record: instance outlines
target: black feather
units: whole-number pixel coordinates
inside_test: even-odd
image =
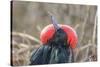
[[[30,65],[35,65],[39,64],[37,65],[42,64],[50,64],[63,63],[67,63],[72,62],[73,59],[71,55],[72,55],[71,49],[68,43],[67,42],[67,36],[65,32],[61,29],[58,29],[55,33],[52,39],[48,40],[48,43],[42,46],[35,51],[32,56],[30,60],[31,61]]]

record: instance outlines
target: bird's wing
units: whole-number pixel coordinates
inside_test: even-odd
[[[41,59],[43,52],[43,46],[40,47],[36,50],[34,51],[30,59],[30,65],[42,64],[41,60],[42,62],[42,57]]]
[[[30,60],[31,61],[30,65],[35,65],[44,64],[48,64],[50,53],[50,49],[52,49],[48,46],[44,45],[42,46],[35,51],[33,53]]]

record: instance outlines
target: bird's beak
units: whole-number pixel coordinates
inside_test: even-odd
[[[56,30],[56,31],[61,28],[58,26],[58,23],[55,17],[49,13],[49,14],[51,18],[52,22],[51,22]]]
[[[59,27],[56,19],[53,15],[52,17],[51,15],[52,23],[53,24],[55,29],[57,30],[61,27]]]

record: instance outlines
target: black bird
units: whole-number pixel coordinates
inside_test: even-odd
[[[76,46],[78,40],[77,37],[76,33],[73,28],[67,25],[57,24],[57,20],[56,22],[55,17],[51,16],[52,22],[52,24],[46,26],[42,31],[40,37],[41,41],[43,45],[41,45],[38,49],[34,51],[30,59],[30,65],[34,65],[47,64],[52,64],[63,63],[67,63],[74,62],[74,57],[73,57],[74,55],[73,50]]]

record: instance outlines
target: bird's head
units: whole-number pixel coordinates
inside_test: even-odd
[[[55,43],[56,45],[59,44],[64,44],[65,45],[66,43],[66,46],[70,46],[71,48],[75,48],[77,44],[78,40],[77,35],[74,29],[71,27],[67,25],[61,24],[57,24],[57,22],[53,16],[51,16],[52,22],[52,24],[46,26],[42,31],[40,35],[40,39],[43,45],[44,44],[45,45],[49,43]]]

